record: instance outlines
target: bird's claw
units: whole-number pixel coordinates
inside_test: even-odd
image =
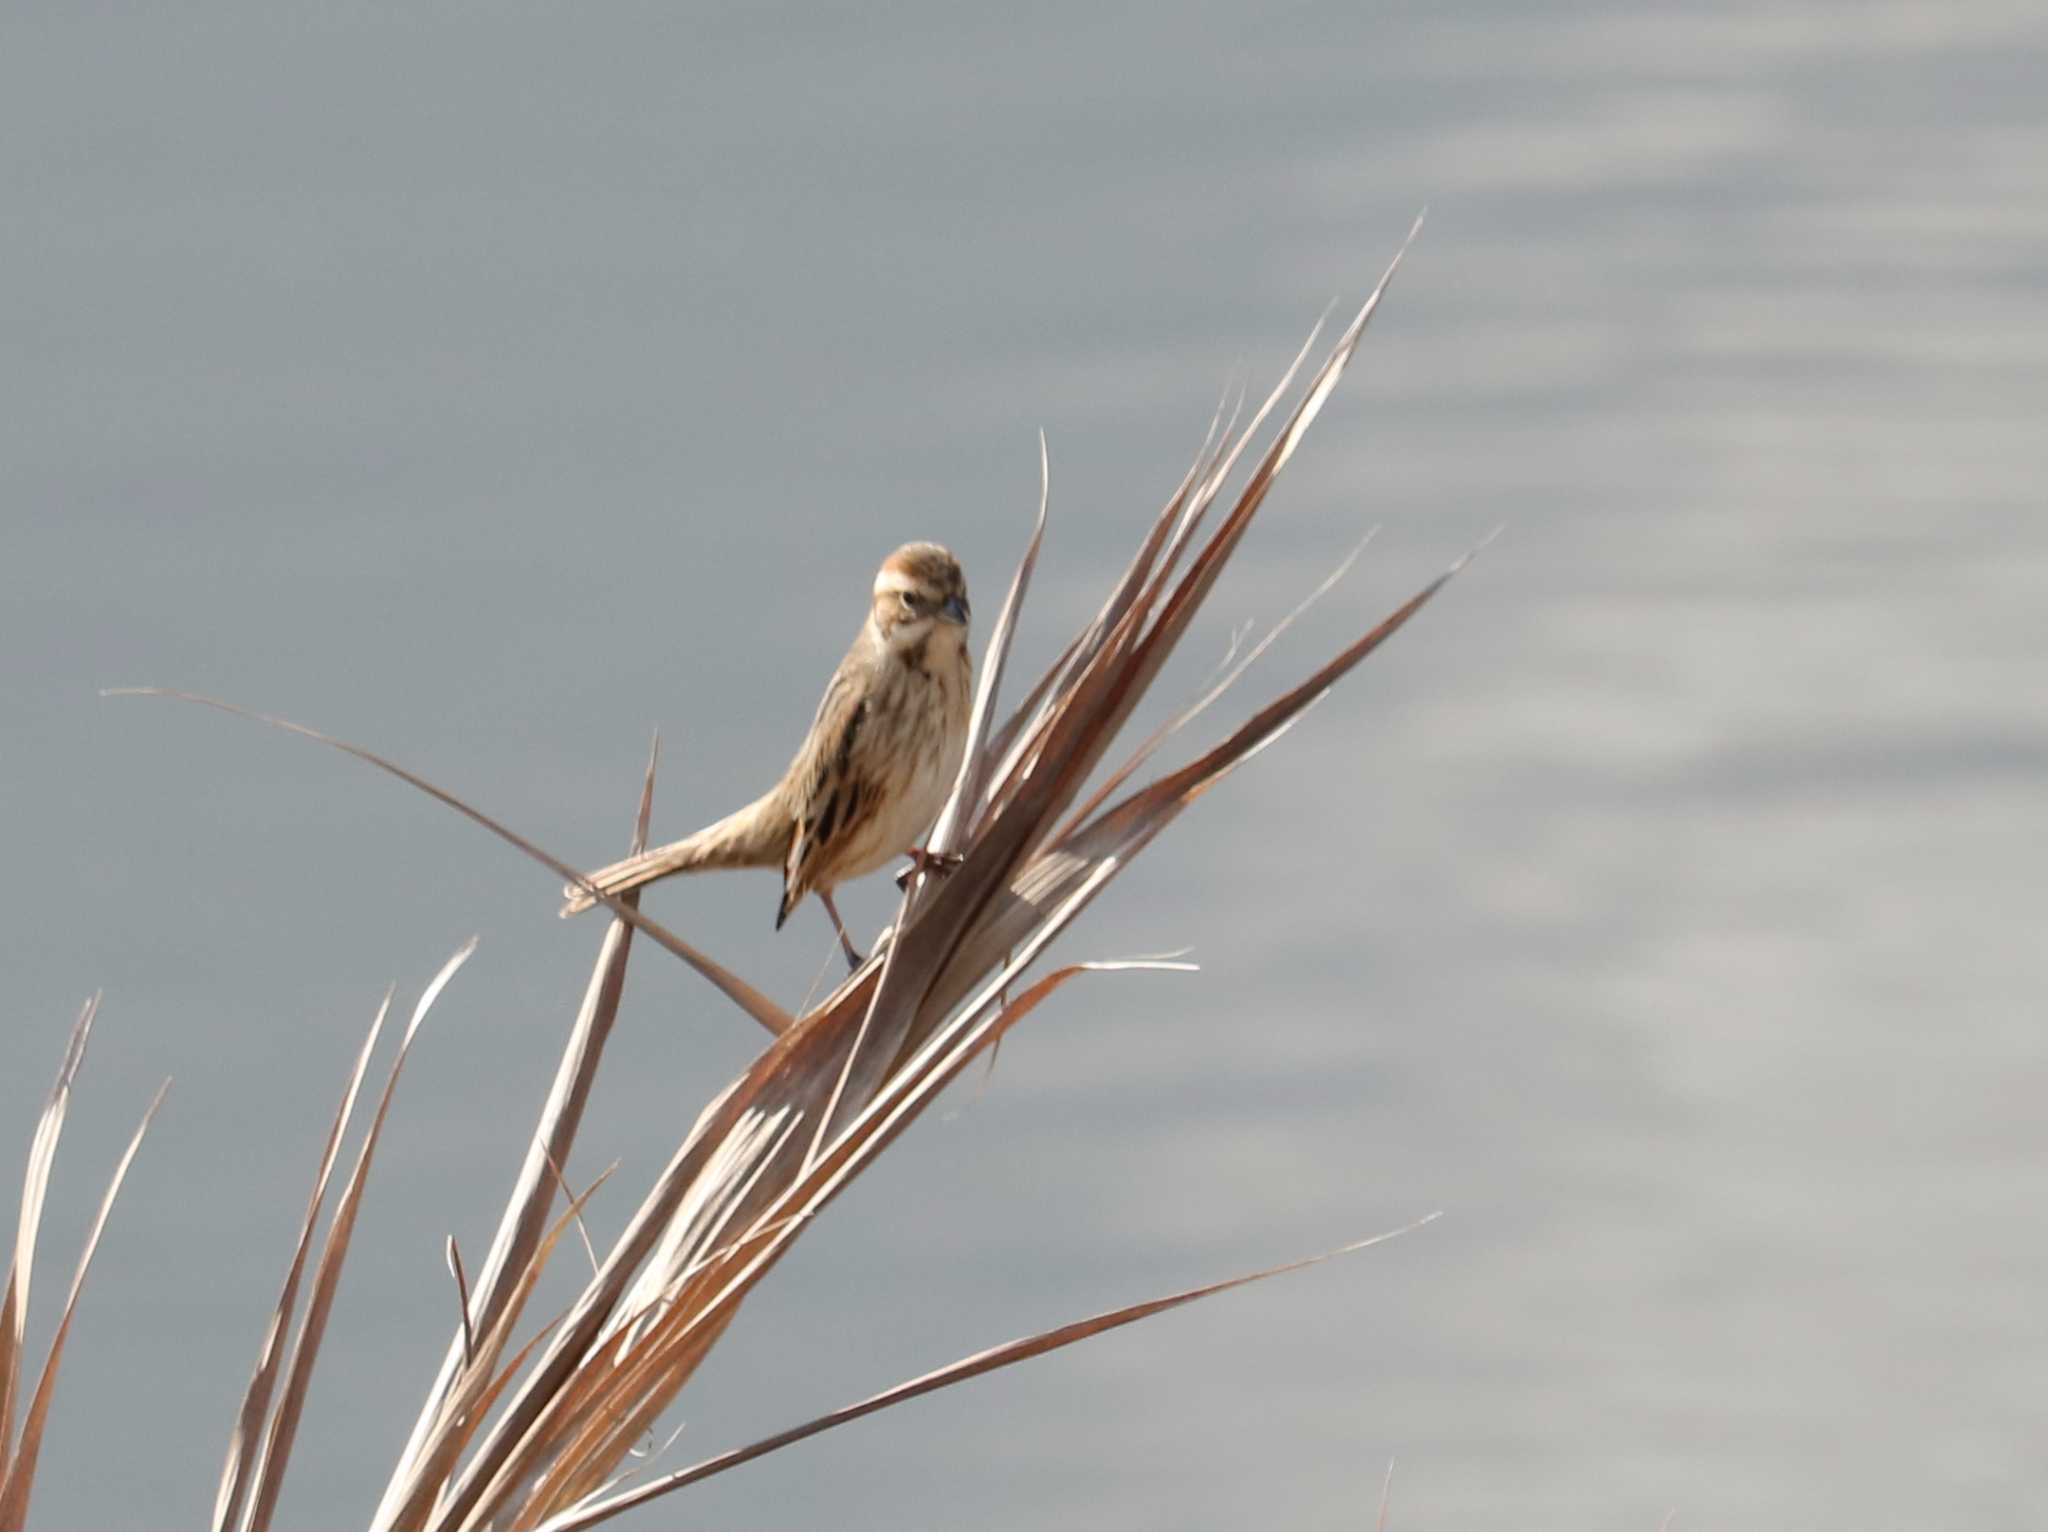
[[[910,859],[909,865],[899,871],[895,880],[899,890],[907,888],[912,877],[920,873],[948,873],[959,867],[964,859],[959,853],[935,852],[923,847],[911,847],[907,853]]]

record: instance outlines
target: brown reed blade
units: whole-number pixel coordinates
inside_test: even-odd
[[[780,1432],[677,1471],[657,1481],[580,1506],[541,1523],[536,1532],[583,1532],[635,1507],[828,1430],[913,1399],[1052,1352],[1199,1300],[1326,1262],[1340,1256],[1382,1244],[1422,1228],[1442,1215],[1434,1212],[1407,1225],[1323,1252],[1101,1313],[987,1349]]]
[[[297,1429],[349,1247],[372,1162],[401,1072],[423,1021],[441,992],[476,949],[477,941],[473,937],[444,964],[422,993],[400,1042],[349,1177],[345,1182],[316,1264],[306,1312],[284,1378],[284,1391],[266,1432],[251,1487],[243,1526],[250,1532],[268,1532],[293,1450]]]
[[[1236,503],[1168,591],[1172,565],[1163,566],[1125,612],[1095,658],[1074,681],[1072,707],[1050,723],[1037,751],[1039,772],[1052,778],[1050,818],[1073,800],[1151,684],[1211,591],[1275,482],[1341,378],[1422,223],[1420,218],[1253,470]],[[1284,379],[1193,497],[1196,514],[1215,493],[1286,386]]]
[[[409,1458],[405,1471],[395,1476],[371,1526],[391,1532],[421,1532],[443,1495],[455,1464],[503,1392],[560,1322],[560,1316],[540,1328],[503,1367],[499,1365],[524,1307],[560,1239],[612,1172],[609,1168],[554,1221],[516,1272],[516,1285],[488,1330],[477,1339],[472,1360],[438,1399],[436,1413],[429,1419],[420,1450]]]
[[[978,801],[988,766],[985,746],[1021,610],[1037,561],[1046,527],[1049,498],[1049,452],[1043,430],[1040,434],[1041,495],[1037,515],[1024,553],[1017,566],[984,654],[963,759],[955,786],[932,831],[928,844],[936,852],[949,852],[958,844],[972,805]]]
[[[472,1488],[461,1528],[506,1524],[509,1532],[525,1532],[554,1511],[590,1493],[681,1387],[729,1324],[743,1295],[772,1265],[808,1218],[849,1179],[858,1144],[845,1147],[832,1163],[819,1166],[807,1189],[809,1206],[759,1217],[751,1231],[691,1265],[673,1294],[653,1288],[628,1293],[618,1307],[634,1322],[611,1330],[608,1341],[590,1353],[592,1363],[570,1374],[564,1386],[544,1396],[536,1415],[513,1449],[500,1454],[493,1478]],[[1052,990],[1083,969],[1078,966],[1048,976],[1007,1008],[998,1030],[1029,1013]],[[887,1137],[874,1141],[868,1153],[878,1152]],[[655,1316],[645,1328],[637,1323],[639,1316]]]
[[[1228,656],[1216,680],[1157,727],[1152,734],[1075,809],[1063,833],[1069,832],[1093,813],[1173,736],[1200,716],[1205,710],[1229,690],[1286,631],[1349,572],[1374,534],[1370,534],[1295,607],[1245,653]]]
[[[157,1091],[115,1169],[76,1266],[73,1279],[22,1427],[20,1439],[0,1492],[0,1532],[23,1532],[44,1432],[63,1355],[82,1291],[107,1223],[126,1175],[170,1086],[168,1079]]]
[[[240,1524],[269,1417],[269,1405],[283,1357],[283,1340],[288,1331],[317,1224],[343,1137],[354,1110],[376,1044],[389,1013],[393,992],[387,990],[359,1052],[322,1150],[312,1191],[278,1301],[274,1306],[259,1349],[258,1359],[229,1444],[212,1520],[213,1532],[227,1532]]]
[[[201,705],[292,733],[355,757],[403,781],[452,808],[544,866],[566,883],[579,886],[621,919],[682,959],[772,1034],[785,1030],[791,1021],[788,1013],[739,977],[624,900],[594,887],[575,869],[445,789],[371,751],[297,723],[214,698],[169,688],[126,687],[102,689],[102,697],[157,697]]]
[[[0,1300],[0,1486],[8,1476],[24,1348],[26,1319],[41,1216],[73,1083],[83,1061],[101,997],[96,993],[84,1002],[68,1039],[64,1057],[32,1138],[27,1158],[16,1240],[10,1259],[4,1300]]]
[[[615,917],[605,932],[586,991],[522,1166],[482,1269],[468,1311],[476,1330],[493,1330],[503,1317],[517,1320],[513,1298],[531,1289],[522,1276],[532,1264],[559,1181],[559,1168],[568,1161],[622,998],[633,926]],[[445,1416],[445,1400],[463,1371],[460,1332],[452,1340],[411,1435],[388,1482],[371,1527],[381,1529],[401,1498],[410,1494],[418,1459],[430,1452],[431,1423]],[[658,734],[651,745],[628,854],[645,849],[659,750]],[[637,910],[640,895],[636,890],[622,897],[622,903]]]

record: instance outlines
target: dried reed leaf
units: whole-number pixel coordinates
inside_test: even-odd
[[[522,1303],[561,1172],[572,1149],[622,997],[633,926],[616,917],[606,930],[589,983],[527,1153],[466,1312],[475,1329],[492,1330],[517,1317],[516,1294]],[[401,1500],[415,1499],[413,1481],[422,1457],[447,1458],[429,1443],[434,1422],[446,1419],[445,1400],[466,1367],[460,1330],[452,1340],[414,1428],[388,1482],[371,1527],[381,1530]],[[658,734],[651,746],[628,854],[646,847],[659,749]],[[637,910],[638,890],[622,896],[621,903]]]
[[[1118,837],[1134,835],[1142,822],[1173,804],[1175,812],[1269,744],[1326,694],[1333,684],[1400,629],[1466,565],[1462,559],[1390,613],[1382,621],[1303,682],[1263,708],[1224,741],[1191,763],[1138,791],[1062,844],[1070,851],[1095,838],[1090,832],[1113,826]],[[1163,826],[1163,821],[1146,824],[1146,841]]]
[[[81,1253],[60,1318],[22,1426],[20,1439],[0,1493],[0,1532],[23,1532],[42,1440],[64,1350],[82,1291],[108,1220],[127,1173],[171,1082],[167,1080],[157,1091],[115,1169]],[[83,1038],[79,1039],[78,1055],[82,1058]],[[68,1061],[75,1072],[77,1062]]]
[[[1195,483],[1209,473],[1215,463],[1210,451],[1217,442],[1220,427],[1226,442],[1236,421],[1233,407],[1228,428],[1224,424],[1229,395],[1226,389],[1193,463],[1165,504],[1099,616],[1072,639],[1040,677],[1008,720],[991,734],[984,752],[987,761],[995,764],[994,776],[1003,777],[1015,763],[1012,758],[1018,737],[1039,720],[1044,706],[1059,681],[1070,673],[1077,659],[1097,642],[1126,592],[1135,592]],[[977,812],[988,807],[978,792],[967,800],[966,807]]]
[[[225,1532],[239,1525],[269,1412],[269,1406],[282,1356],[282,1341],[288,1330],[318,1220],[345,1130],[350,1120],[376,1044],[388,1015],[393,995],[387,990],[359,1052],[322,1150],[313,1187],[280,1295],[259,1347],[259,1356],[229,1444],[212,1520],[214,1532]]]
[[[957,1051],[942,1071],[928,1071],[918,1080],[906,1075],[898,1097],[870,1108],[858,1132],[760,1216],[752,1237],[735,1241],[689,1268],[671,1289],[643,1281],[620,1307],[629,1314],[660,1313],[654,1325],[641,1327],[634,1355],[585,1369],[578,1383],[548,1400],[518,1454],[508,1455],[497,1479],[480,1489],[464,1528],[496,1524],[486,1517],[514,1509],[511,1532],[523,1532],[602,1481],[623,1452],[667,1405],[735,1315],[740,1300],[784,1252],[800,1227],[842,1188],[973,1055],[973,1047]],[[1045,977],[988,1021],[980,1040],[990,1044],[1068,979],[1093,967],[1129,968],[1175,965],[1127,964],[1075,965]],[[742,1198],[772,1160],[753,1157],[749,1184],[738,1189]],[[785,1130],[769,1146],[770,1154],[788,1138]]]
[[[969,732],[955,786],[927,842],[935,852],[950,853],[958,843],[968,807],[978,800],[987,764],[984,746],[1014,637],[1015,627],[1036,565],[1046,527],[1049,502],[1049,454],[1045,433],[1040,431],[1041,498],[1031,534],[1014,574],[983,657],[970,722]]]
[[[710,1149],[711,1126],[735,1093],[735,1085],[714,1100],[631,1219],[600,1268],[556,1330],[541,1358],[533,1365],[453,1488],[435,1525],[460,1526],[468,1522],[470,1511],[544,1410],[570,1386],[587,1354],[593,1371],[602,1363],[591,1351],[639,1267],[667,1231],[671,1219],[691,1188],[692,1175]]]
[[[100,999],[97,993],[85,1000],[71,1032],[56,1079],[31,1139],[14,1250],[10,1258],[4,1301],[0,1306],[0,1486],[7,1481],[24,1350],[26,1318],[42,1210],[73,1082],[82,1064]]]
[[[1436,1220],[1442,1214],[1432,1213],[1401,1228],[1375,1235],[1331,1250],[1108,1311],[980,1351],[841,1408],[668,1475],[655,1482],[577,1507],[542,1523],[537,1532],[583,1532],[630,1509],[830,1429],[916,1398],[1063,1348],[1201,1299],[1299,1270],[1399,1238]]]
[[[1064,736],[1047,738],[1043,753],[1072,753],[1063,764],[1055,814],[1079,791],[1081,781],[1099,762],[1213,588],[1276,479],[1341,378],[1422,223],[1420,218],[1254,469],[1232,510],[1207,540],[1169,594],[1165,588],[1175,565],[1164,563],[1152,581],[1121,616],[1095,661],[1097,685],[1076,684],[1074,705],[1060,721],[1067,725]],[[1188,516],[1197,521],[1300,366],[1299,358],[1210,476],[1196,487]]]
[[[455,1463],[507,1385],[525,1365],[531,1354],[555,1329],[560,1317],[541,1328],[501,1369],[499,1365],[518,1319],[563,1232],[580,1217],[583,1207],[611,1175],[609,1168],[554,1222],[516,1272],[515,1287],[474,1349],[474,1359],[438,1398],[436,1412],[428,1419],[422,1448],[403,1475],[396,1475],[372,1526],[390,1532],[417,1532],[426,1525],[443,1494]]]
[[[306,1313],[294,1345],[283,1394],[266,1433],[244,1524],[248,1532],[268,1532],[295,1441],[297,1428],[350,1243],[372,1160],[399,1078],[418,1030],[438,996],[476,949],[474,937],[451,956],[422,993],[400,1042],[350,1175],[344,1185],[317,1262]]]
[[[1213,683],[1157,727],[1123,764],[1110,774],[1073,813],[1065,828],[1066,834],[1093,813],[1170,738],[1191,723],[1235,684],[1290,627],[1350,572],[1374,534],[1370,534],[1255,645],[1242,655],[1231,652]]]
[[[454,1234],[446,1236],[444,1248],[445,1263],[457,1290],[459,1314],[459,1333],[464,1367],[473,1367],[475,1359],[475,1337],[471,1317],[469,1284],[460,1255],[459,1246]]]
[[[624,900],[596,888],[578,871],[450,792],[371,751],[294,722],[217,699],[169,688],[128,687],[103,689],[102,697],[157,697],[201,705],[292,733],[355,757],[403,781],[452,808],[548,868],[566,883],[579,886],[621,919],[687,963],[772,1034],[788,1028],[790,1015],[739,977]]]

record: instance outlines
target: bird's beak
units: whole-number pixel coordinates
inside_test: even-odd
[[[955,595],[947,598],[942,607],[940,615],[946,620],[955,624],[965,626],[969,620],[970,612],[968,604],[964,597]]]

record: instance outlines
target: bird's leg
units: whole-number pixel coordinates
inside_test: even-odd
[[[818,894],[834,924],[851,971],[857,971],[864,960],[852,942],[847,930],[829,890],[819,889]]]
[[[910,859],[910,864],[898,873],[895,880],[899,889],[907,888],[911,878],[920,873],[948,873],[959,867],[964,859],[959,853],[935,852],[925,847],[913,846],[906,853]]]

